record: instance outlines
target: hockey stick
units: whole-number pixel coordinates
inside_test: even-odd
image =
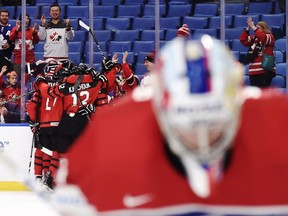
[[[13,102],[17,100],[18,100],[18,99],[31,94],[37,91],[35,90],[31,90],[33,91],[30,91],[21,95],[18,96],[14,95],[11,99],[0,102],[0,106],[2,106],[6,104],[6,103]]]
[[[92,35],[94,42],[95,42],[100,53],[105,60],[106,58],[98,42],[98,41],[91,28],[83,22],[84,21],[79,20],[79,25],[88,31],[90,31],[88,32]]]

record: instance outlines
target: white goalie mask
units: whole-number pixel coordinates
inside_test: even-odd
[[[169,42],[161,49],[156,61],[155,78],[153,83],[155,94],[153,101],[154,107],[162,130],[167,138],[170,148],[175,154],[179,156],[184,166],[189,179],[190,186],[199,196],[204,197],[210,194],[211,177],[207,178],[207,172],[210,168],[214,170],[215,180],[221,169],[218,165],[227,149],[230,145],[237,130],[241,104],[240,95],[243,84],[243,66],[235,61],[232,54],[225,44],[218,40],[214,39],[207,35],[203,35],[200,39],[194,40],[186,40],[181,38],[177,38]]]

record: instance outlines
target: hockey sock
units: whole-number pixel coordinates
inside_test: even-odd
[[[60,159],[60,153],[56,152],[58,151],[53,151],[51,161],[49,168],[49,171],[51,171],[51,176],[54,180],[56,175],[56,174],[59,167]]]
[[[34,175],[37,176],[41,176],[43,175],[42,170],[43,172],[43,152],[40,150],[42,149],[36,148],[34,155]]]
[[[48,170],[50,165],[51,160],[51,156],[47,154],[43,153],[43,169],[45,174]]]

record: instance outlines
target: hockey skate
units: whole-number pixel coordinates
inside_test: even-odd
[[[44,178],[43,185],[44,183],[43,189],[49,192],[53,192],[55,185],[55,183],[52,176],[51,175],[51,171],[47,171]]]

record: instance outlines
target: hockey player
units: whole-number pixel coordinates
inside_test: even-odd
[[[69,70],[71,66],[65,62],[60,62],[54,59],[49,60],[38,64],[38,71],[42,69],[42,74],[39,74],[34,85],[36,91],[26,108],[30,118],[30,122],[35,138],[35,148],[34,173],[36,181],[43,182],[48,191],[54,188],[55,184],[51,178],[55,176],[59,166],[60,154],[57,150],[57,146],[61,144],[58,140],[58,132],[57,128],[61,119],[63,108],[63,98],[54,98],[48,94],[50,88],[58,83],[61,77],[57,74],[59,69],[64,64]]]
[[[140,83],[139,78],[135,75],[134,74],[131,65],[127,63],[128,52],[126,50],[123,54],[122,61],[122,69],[119,76],[116,77],[116,81],[115,86],[113,92],[113,98],[115,98],[120,97],[136,88]],[[113,62],[118,62],[118,55],[116,52],[113,56],[112,61]]]
[[[243,67],[239,64],[234,64],[233,55],[221,41],[213,39],[205,34],[198,40],[175,38],[162,48],[156,60],[156,70],[152,88],[137,88],[132,92],[131,97],[127,96],[124,103],[99,115],[95,115],[90,125],[69,151],[68,157],[68,183],[78,185],[91,203],[104,215],[277,215],[287,215],[288,211],[288,178],[287,141],[288,99],[286,95],[273,90],[262,92],[259,88],[251,87],[243,88]]]

